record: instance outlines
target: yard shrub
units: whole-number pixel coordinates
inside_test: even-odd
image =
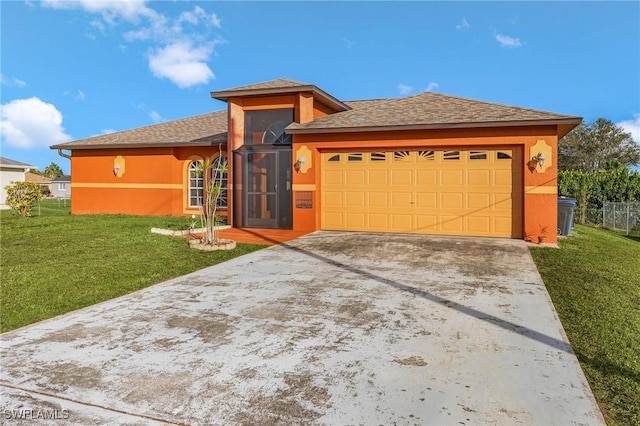
[[[609,163],[606,168],[594,171],[572,170],[559,171],[558,176],[558,187],[560,195],[577,199],[576,213],[576,221],[582,224],[586,223],[588,209],[602,209],[604,202],[627,202],[640,201],[640,172],[632,171],[627,167],[618,163]]]
[[[35,182],[14,182],[6,187],[5,188],[7,192],[6,203],[22,217],[31,217],[31,211],[35,203],[43,198],[43,194],[40,185]]]

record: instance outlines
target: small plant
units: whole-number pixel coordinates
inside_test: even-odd
[[[545,226],[540,228],[540,231],[538,235],[538,243],[543,243],[547,237],[548,227]]]
[[[5,202],[22,217],[30,217],[32,208],[36,202],[40,201],[43,197],[42,191],[39,184],[32,182],[13,182],[13,183],[5,187],[7,194]]]

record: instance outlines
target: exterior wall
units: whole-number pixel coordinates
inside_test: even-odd
[[[58,198],[71,198],[71,192],[72,190],[70,181],[55,181],[51,183],[51,196]]]
[[[71,171],[72,179],[71,187],[74,194],[71,206],[71,214],[117,213],[139,215],[190,215],[198,212],[198,208],[188,208],[188,164],[194,160],[202,160],[205,156],[218,156],[218,147],[180,147],[178,148],[139,148],[117,149],[77,150],[72,151]],[[122,166],[117,174],[113,173],[116,162]]]
[[[29,169],[4,168],[0,168],[0,206],[5,206],[5,202],[7,194],[5,187],[13,182],[21,182],[25,181],[25,171]]]
[[[311,153],[311,166],[305,173],[299,171],[295,173],[293,179],[294,201],[294,211],[293,222],[295,231],[312,231],[320,228],[321,196],[320,153],[329,150],[378,149],[405,147],[451,147],[498,146],[503,145],[520,146],[524,154],[522,160],[522,180],[524,187],[523,225],[524,235],[534,241],[544,233],[545,242],[553,243],[557,241],[556,231],[557,227],[557,130],[555,126],[439,130],[421,131],[371,132],[338,133],[317,135],[294,134],[293,156],[296,160],[299,150],[308,149]],[[550,164],[544,173],[529,168],[530,156],[530,148],[537,144],[542,139],[551,149]],[[296,191],[312,191],[312,209],[297,208],[295,204]]]

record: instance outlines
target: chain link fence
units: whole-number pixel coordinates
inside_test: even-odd
[[[634,233],[640,233],[640,202],[605,202],[601,211],[601,216],[599,219],[600,224],[605,228],[613,230],[625,232],[627,236]],[[591,223],[599,223],[595,221]]]

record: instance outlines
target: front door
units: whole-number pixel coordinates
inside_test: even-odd
[[[292,200],[291,183],[292,177],[291,148],[273,150],[247,151],[243,153],[244,171],[243,218],[244,226],[256,228],[292,229]]]

